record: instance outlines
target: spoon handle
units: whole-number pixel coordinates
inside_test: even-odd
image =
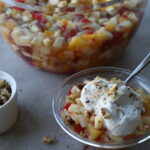
[[[148,53],[148,54],[144,59],[137,67],[130,75],[124,82],[125,85],[127,82],[128,82],[142,70],[146,67],[146,64],[147,66],[150,62],[150,53]]]

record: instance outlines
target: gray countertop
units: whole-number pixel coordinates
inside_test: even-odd
[[[57,124],[53,116],[51,105],[51,96],[65,77],[68,75],[64,75],[58,74],[45,72],[34,68],[24,63],[4,42],[0,37],[0,69],[9,73],[16,79],[18,87],[18,100],[20,112],[19,113],[19,117],[17,121],[13,127],[9,131],[4,134],[0,136],[0,150],[62,150],[75,150],[83,148],[83,144],[80,143],[64,133]],[[122,57],[113,64],[113,66],[117,66],[132,69],[139,63],[150,50],[150,12],[149,14],[150,7],[150,3],[148,3],[147,10],[141,25],[138,31],[130,44],[126,49]],[[56,137],[57,141],[54,145],[47,145],[43,143],[41,139],[44,136]],[[149,150],[150,148],[150,141],[145,143],[129,149],[136,150],[142,150],[140,149]],[[150,65],[141,73],[150,79]],[[93,149],[92,147],[88,149]]]

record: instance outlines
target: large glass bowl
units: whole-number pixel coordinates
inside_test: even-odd
[[[26,0],[13,0],[18,2],[31,4],[41,6],[46,13],[26,10],[18,7],[9,6],[1,2],[0,3],[0,31],[12,49],[20,55],[25,61],[34,66],[48,71],[61,72],[74,72],[96,66],[100,66],[110,64],[114,60],[119,57],[123,50],[128,44],[137,29],[145,10],[145,5],[147,0],[64,0],[62,3],[62,0],[49,0],[54,5],[47,4],[48,0],[40,0],[41,1],[34,0],[30,1]],[[64,12],[55,6],[62,7],[67,7]],[[108,3],[110,1],[114,1],[114,4]],[[98,7],[101,2],[101,8]]]
[[[78,84],[76,83],[81,83],[84,79],[91,80],[97,76],[100,76],[108,78],[116,77],[121,79],[124,80],[131,74],[131,71],[125,69],[113,67],[95,67],[97,68],[88,69],[75,74],[70,77],[66,79],[60,87],[55,94],[53,98],[53,102],[52,107],[53,105],[53,111],[55,118],[57,122],[64,131],[69,135],[75,139],[85,144],[96,147],[100,148],[104,148],[117,149],[129,147],[142,143],[147,140],[150,139],[150,133],[147,133],[147,134],[133,140],[119,144],[112,144],[106,143],[108,144],[100,143],[96,142],[82,137],[67,126],[64,122],[61,116],[61,111],[64,107],[66,100],[65,98],[68,93],[69,90],[72,86]],[[142,76],[137,76],[131,80],[128,84],[133,88],[142,88],[145,93],[149,93],[150,95],[150,81],[145,78]]]

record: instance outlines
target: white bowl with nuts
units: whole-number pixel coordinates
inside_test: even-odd
[[[13,77],[7,73],[2,71],[0,71],[0,134],[4,133],[6,131],[12,127],[12,125],[16,122],[18,114],[17,95],[17,91],[16,93],[17,86],[16,88],[16,83]]]

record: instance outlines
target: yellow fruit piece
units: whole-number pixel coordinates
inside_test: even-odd
[[[108,36],[105,31],[99,31],[96,35],[96,41],[102,42],[108,39]]]
[[[67,25],[67,21],[64,17],[61,21],[62,26],[63,25]]]
[[[85,40],[91,40],[95,38],[95,34],[85,34],[81,36],[83,37],[82,38]]]
[[[128,20],[124,17],[119,17],[118,21],[120,22],[118,23]]]
[[[102,133],[102,131],[97,129],[95,129],[95,127],[91,125],[88,125],[87,132],[88,130],[88,135],[89,139],[94,140],[98,138]]]
[[[91,5],[92,3],[92,1],[90,0],[86,0],[82,2],[83,4],[87,5]]]
[[[114,31],[116,26],[114,24],[110,23],[106,25],[105,28],[106,30],[111,32]]]
[[[20,10],[14,9],[13,8],[12,14],[14,17],[18,15],[19,13],[20,15]]]
[[[6,27],[12,30],[15,26],[16,25],[11,22],[6,22],[5,25]]]
[[[44,32],[45,36],[52,36],[54,33],[52,31],[48,31],[48,30]]]
[[[5,5],[3,2],[0,2],[0,11],[1,13],[4,9]]]
[[[100,0],[98,1],[102,3],[107,2],[112,0]]]
[[[74,50],[72,49],[76,48],[76,46],[80,43],[81,39],[80,37],[75,37],[73,38],[72,38],[68,45],[68,50]]]
[[[50,23],[46,23],[46,27],[49,28],[51,27],[51,24]]]

